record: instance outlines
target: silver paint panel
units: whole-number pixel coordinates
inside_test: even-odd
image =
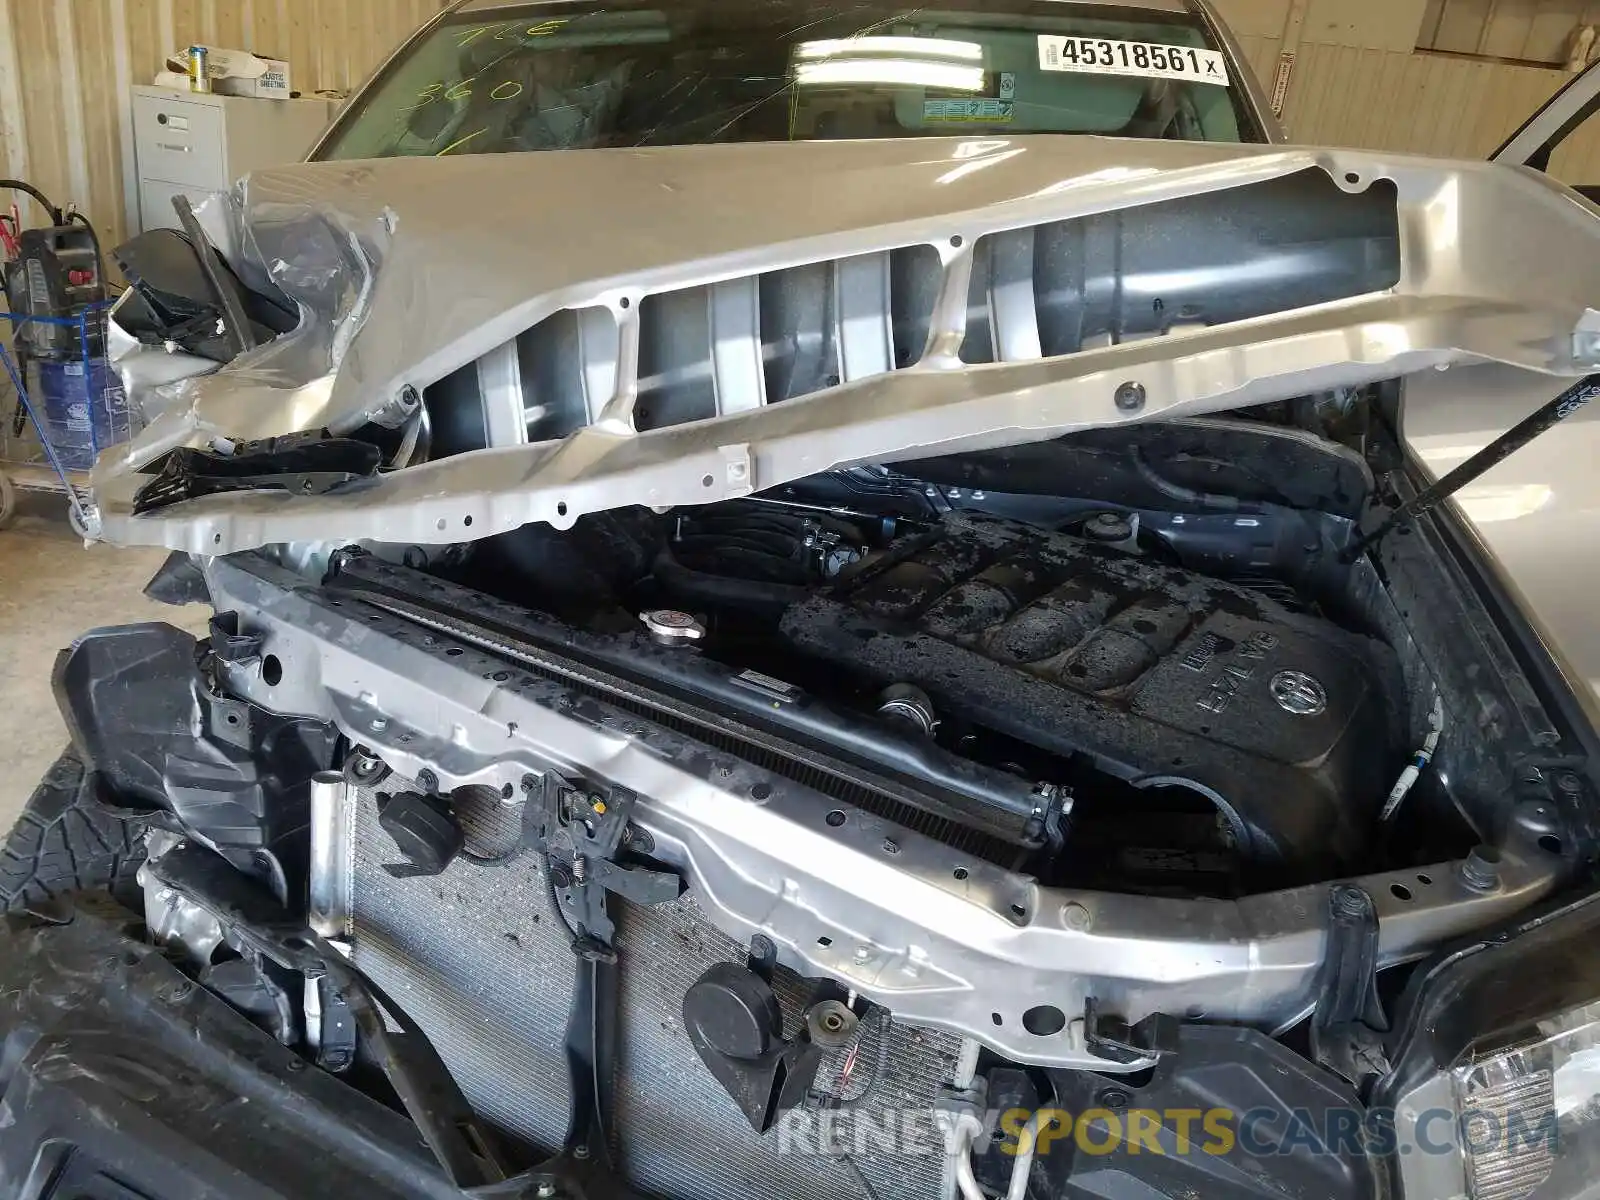
[[[280,391],[207,378],[127,449],[103,455],[94,478],[101,537],[213,553],[310,538],[459,542],[542,520],[566,528],[581,514],[628,503],[666,505],[718,501],[846,463],[1024,442],[1118,421],[1205,413],[1457,363],[1496,361],[1551,375],[1580,375],[1597,363],[1594,339],[1575,336],[1600,317],[1600,224],[1593,209],[1530,171],[1372,153],[1066,138],[1015,138],[1016,153],[949,180],[951,164],[970,160],[959,139],[701,147],[307,165],[256,174],[247,186],[247,213],[311,212],[361,236],[378,263],[374,288],[329,386]],[[973,245],[981,237],[1061,219],[1225,190],[1319,168],[1351,192],[1388,178],[1398,191],[1402,278],[1392,291],[1050,358],[961,366]],[[938,249],[945,279],[923,360],[910,368],[854,380],[794,402],[745,409],[679,426],[634,433],[639,305],[646,296],[918,244]],[[504,345],[557,310],[589,307],[611,311],[623,330],[614,393],[596,422],[557,441],[492,448],[391,473],[365,488],[334,495],[229,494],[133,517],[138,467],[168,446],[276,435],[308,428],[350,429],[391,403]],[[1119,413],[1110,397],[1125,379],[1143,384],[1149,400],[1138,414]],[[481,196],[488,211],[461,222],[459,196]],[[850,327],[853,359],[872,354],[869,332]]]

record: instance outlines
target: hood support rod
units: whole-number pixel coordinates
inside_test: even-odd
[[[1434,483],[1397,507],[1377,529],[1344,550],[1339,558],[1342,563],[1351,564],[1399,525],[1436,506],[1600,395],[1600,375],[1590,375],[1577,382],[1491,442]]]

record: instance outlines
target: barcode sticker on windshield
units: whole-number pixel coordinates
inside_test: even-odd
[[[1225,59],[1222,52],[1191,47],[1084,37],[1041,35],[1038,39],[1040,69],[1046,71],[1094,73],[1153,78],[1184,79],[1224,86],[1229,83]]]

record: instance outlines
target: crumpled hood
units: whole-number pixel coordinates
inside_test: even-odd
[[[564,526],[596,506],[717,500],[843,463],[1025,441],[1095,424],[1211,411],[1458,362],[1493,360],[1552,374],[1583,374],[1595,364],[1592,306],[1600,299],[1600,224],[1583,201],[1530,171],[1360,152],[1067,137],[733,145],[310,164],[255,173],[233,201],[241,252],[280,283],[308,315],[302,329],[209,375],[150,392],[151,426],[126,449],[103,456],[94,483],[105,537],[215,551],[310,536],[461,540],[461,505],[451,498],[446,525],[421,498],[470,493],[482,502],[473,537],[538,519]],[[347,496],[225,495],[132,516],[135,469],[168,449],[405,420],[428,387],[520,339],[557,313],[609,312],[615,347],[585,356],[586,417],[556,438],[490,435],[478,452],[407,467]],[[1218,299],[1191,322],[1171,309],[1157,333],[1086,335],[1065,354],[1045,343],[1045,288],[1035,279],[1032,324],[1006,326],[998,263],[1008,236],[1066,228],[1104,213],[1175,212],[1206,202],[1225,224],[1233,190],[1269,202],[1259,228],[1232,226],[1240,274],[1230,281],[1227,256],[1204,267]],[[815,264],[832,264],[835,371],[803,400],[770,394],[773,345],[759,314],[746,320],[742,377],[724,363],[738,314],[719,327],[717,303],[733,286]],[[708,362],[716,404],[664,427],[639,421],[641,308],[696,287],[711,296]],[[870,263],[921,247],[938,273],[916,327],[920,354],[908,365],[861,349],[860,322],[901,334],[900,317],[846,286],[849,264]],[[1340,268],[1343,290],[1281,307],[1271,292],[1314,264],[1321,230],[1358,246],[1366,261]],[[1175,292],[1210,235],[1189,220],[1167,236]],[[1389,213],[1391,252],[1348,230],[1357,204]],[[1253,288],[1266,298],[1242,320],[1221,320],[1228,293]],[[993,329],[987,356],[972,362],[969,326],[986,307]],[[1295,190],[1311,175],[1327,197],[1308,215]],[[1301,224],[1277,221],[1266,188],[1279,187]],[[996,273],[986,301],[974,299],[973,261]],[[755,380],[766,367],[768,394],[737,395],[732,379]],[[1385,252],[1395,260],[1381,288],[1367,281]],[[1138,404],[1111,402],[1122,383],[1136,384]],[[1086,297],[1097,281],[1087,268],[1075,276]],[[1034,241],[1035,271],[1052,269]],[[1128,289],[1113,265],[1107,287]],[[1163,247],[1158,229],[1143,252]]]
[[[247,182],[247,209],[264,214],[283,204],[333,210],[353,229],[375,229],[387,218],[389,241],[370,311],[334,386],[330,419],[374,394],[391,396],[406,382],[419,387],[474,359],[478,341],[502,342],[560,308],[592,304],[622,290],[654,291],[674,287],[691,263],[697,276],[738,275],[926,240],[929,228],[980,230],[1236,186],[1301,170],[1317,160],[1313,153],[1197,143],[1141,143],[1133,157],[1125,140],[1033,137],[1014,139],[921,139],[510,154],[305,165],[258,173]]]

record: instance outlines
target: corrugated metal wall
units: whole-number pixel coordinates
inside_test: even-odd
[[[352,87],[402,38],[439,7],[443,0],[0,0],[0,174],[28,178],[61,202],[74,199],[113,240],[124,234],[124,196],[131,183],[128,87],[148,80],[166,50],[197,42],[256,49],[289,58],[299,90]],[[1451,56],[1336,45],[1306,39],[1300,43],[1284,114],[1294,140],[1468,157],[1485,155],[1568,78],[1561,70],[1483,62]],[[1576,136],[1552,166],[1567,182],[1600,183],[1600,127],[1599,120]],[[1256,73],[1270,84],[1281,48],[1277,38],[1255,34],[1242,39]]]
[[[1285,104],[1284,119],[1294,141],[1470,158],[1485,157],[1571,77],[1563,70],[1480,61],[1452,56],[1301,42]],[[1554,158],[1551,172],[1568,183],[1600,183],[1600,119],[1581,129]],[[1279,40],[1257,36],[1240,39],[1258,76],[1270,82],[1278,62]]]
[[[167,52],[194,43],[257,50],[289,59],[296,89],[349,88],[360,82],[400,40],[439,8],[443,0],[0,0],[0,176],[27,178],[60,203],[75,201],[95,222],[108,242],[120,239],[125,231],[125,194],[131,185],[131,132],[127,92],[133,83],[148,83]]]
[[[1438,50],[1539,62],[1564,63],[1572,32],[1578,25],[1600,23],[1600,4],[1594,0],[1429,0],[1416,44]]]

